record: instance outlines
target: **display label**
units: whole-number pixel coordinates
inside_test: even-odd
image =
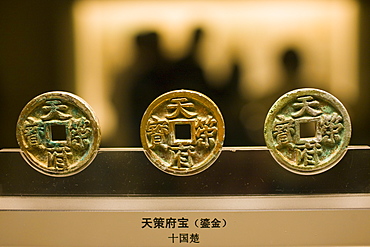
[[[174,217],[175,216],[166,217],[161,215],[153,216],[141,217],[141,228],[147,232],[150,231],[151,235],[154,232],[162,237],[165,243],[170,244],[200,244],[202,241],[202,237],[206,237],[206,234],[202,234],[203,230],[214,231],[218,231],[216,233],[220,233],[221,229],[227,227],[227,220],[222,217],[211,215],[206,216],[202,217],[186,217],[188,216]],[[170,229],[172,231],[162,231]]]

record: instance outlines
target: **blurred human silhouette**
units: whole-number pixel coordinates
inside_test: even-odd
[[[195,58],[197,49],[202,36],[202,30],[197,28],[194,32],[193,37],[188,53],[181,59],[175,62],[165,58],[160,51],[158,34],[154,32],[141,33],[136,36],[136,45],[137,51],[134,63],[129,69],[123,73],[123,77],[118,77],[113,97],[113,101],[119,116],[119,124],[130,119],[129,129],[132,134],[130,140],[130,146],[141,146],[140,137],[140,125],[141,119],[146,109],[155,98],[166,92],[177,89],[189,89],[199,91],[205,93],[208,91],[208,86],[204,78],[203,72]],[[129,90],[129,95],[128,106],[123,106],[124,102],[128,102],[121,97],[124,93],[121,90]],[[119,138],[124,137],[123,133],[117,133],[115,144],[120,145]],[[131,86],[123,88],[119,85],[126,83]]]
[[[297,50],[292,48],[288,49],[282,53],[281,58],[281,67],[282,69],[285,73],[285,83],[281,90],[291,90],[299,86],[300,81],[301,81],[299,77],[300,75],[299,71],[300,73],[301,62],[302,64],[301,58]]]
[[[134,62],[130,68],[119,75],[117,79],[113,97],[113,102],[116,108],[118,115],[119,127],[116,134],[111,142],[114,145],[123,145],[122,138],[129,138],[129,146],[141,146],[140,137],[140,125],[141,119],[146,109],[153,100],[162,94],[169,91],[179,89],[188,89],[197,91],[206,95],[216,103],[222,112],[227,127],[226,134],[225,145],[246,145],[247,143],[240,117],[240,110],[245,103],[238,89],[240,76],[239,65],[235,62],[233,72],[222,88],[215,88],[211,83],[206,81],[203,70],[196,59],[198,49],[204,35],[204,31],[200,28],[195,28],[192,37],[187,53],[180,60],[170,60],[164,57],[160,50],[159,41],[159,35],[155,32],[139,33],[136,38],[136,56]],[[121,128],[121,126],[128,126],[128,128]],[[123,97],[127,94],[127,100]]]
[[[206,81],[203,70],[199,64],[196,58],[199,45],[203,37],[204,31],[200,28],[198,28],[193,31],[192,39],[186,55],[182,58],[178,60],[173,62],[166,73],[166,80],[168,84],[166,90],[182,89],[189,89],[198,91],[207,94],[211,87]]]
[[[149,102],[154,90],[156,90],[155,86],[157,81],[161,81],[159,71],[161,71],[160,67],[167,63],[160,53],[158,42],[158,34],[154,32],[145,32],[136,36],[135,40],[136,54],[132,65],[126,70],[118,74],[115,83],[112,98],[113,103],[117,112],[118,126],[114,137],[108,141],[110,145],[127,145],[134,146],[138,145],[137,140],[133,144],[131,140],[136,136],[132,133],[133,128],[137,129],[138,127],[131,123],[131,118],[136,120],[138,115],[142,114],[141,110]]]
[[[239,88],[240,82],[240,75],[241,73],[239,64],[236,62],[234,62],[232,72],[230,77],[224,84],[221,88],[214,88],[209,95],[216,103],[220,109],[224,119],[226,128],[225,133],[225,137],[224,146],[243,146],[250,145],[252,142],[248,137],[243,123],[241,117],[241,111],[243,107],[246,102]]]
[[[281,69],[283,73],[283,81],[282,85],[275,90],[271,90],[271,93],[260,99],[249,102],[243,107],[242,116],[243,121],[246,129],[249,140],[252,140],[251,145],[265,145],[263,130],[265,118],[270,108],[278,98],[287,92],[302,86],[301,69],[302,59],[300,54],[298,50],[294,48],[289,48],[283,51],[278,59]]]

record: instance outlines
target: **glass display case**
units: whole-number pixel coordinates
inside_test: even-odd
[[[266,147],[224,147],[218,160],[210,167],[197,175],[182,177],[167,174],[152,165],[141,148],[101,148],[96,158],[84,171],[69,177],[52,177],[44,175],[35,170],[24,161],[18,149],[1,149],[0,182],[1,182],[0,213],[1,243],[7,245],[55,245],[55,238],[60,245],[89,246],[174,246],[190,244],[205,246],[288,245],[361,245],[369,243],[370,185],[370,146],[351,146],[342,160],[331,169],[321,174],[305,176],[295,174],[284,169],[275,161]],[[17,238],[18,233],[23,237]]]
[[[0,0],[0,7],[0,166],[0,246],[199,246],[356,246],[370,246],[370,146],[370,96],[370,28],[370,2],[362,0],[272,1],[235,0],[199,1],[143,1],[117,0],[111,1],[61,0]],[[318,88],[330,93],[343,103],[351,117],[351,138],[346,155],[334,166],[321,174],[301,175],[289,171],[276,162],[267,147],[264,137],[264,123],[270,108],[280,96],[296,88]],[[145,155],[140,138],[140,124],[144,113],[152,101],[162,94],[176,89],[188,89],[203,93],[219,107],[225,122],[225,138],[220,156],[206,169],[194,175],[175,176],[159,170]],[[24,106],[37,95],[52,91],[66,91],[77,95],[90,104],[97,116],[102,135],[100,149],[93,162],[77,174],[57,177],[45,175],[34,169],[23,159],[16,137],[17,120]],[[297,124],[311,128],[317,122],[300,119]],[[50,132],[54,125],[47,125]]]

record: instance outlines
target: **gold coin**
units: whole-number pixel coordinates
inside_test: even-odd
[[[213,101],[204,95],[198,92],[187,90],[174,90],[166,93],[160,96],[151,103],[145,112],[142,119],[140,129],[141,140],[145,153],[148,158],[155,166],[163,171],[173,175],[184,176],[196,174],[204,170],[214,163],[222,150],[225,130],[223,118],[220,111]]]
[[[292,172],[303,175],[312,175],[324,172],[336,165],[342,158],[345,154],[351,137],[351,124],[349,115],[340,101],[332,95],[322,90],[309,88],[304,88],[291,91],[280,97],[274,104],[269,111],[266,118],[264,126],[264,135],[266,144],[275,160],[283,167]]]
[[[101,139],[100,128],[97,119],[94,114],[91,107],[82,99],[75,95],[67,92],[60,92],[56,91],[42,94],[34,98],[25,106],[21,112],[17,123],[16,134],[18,143],[21,149],[21,154],[30,166],[42,173],[50,176],[59,177],[69,176],[77,173],[86,168],[93,160],[97,154]]]

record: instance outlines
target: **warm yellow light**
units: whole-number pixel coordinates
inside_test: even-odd
[[[143,30],[155,30],[160,34],[162,51],[169,58],[180,58],[187,48],[193,28],[201,26],[206,32],[199,54],[199,59],[208,79],[215,84],[221,83],[230,75],[232,62],[236,54],[242,70],[240,87],[244,95],[252,99],[260,98],[284,84],[285,76],[280,67],[279,60],[280,53],[285,49],[295,47],[300,51],[304,62],[301,73],[303,86],[323,88],[330,91],[344,102],[353,103],[358,94],[357,67],[357,40],[358,4],[354,1],[349,0],[257,1],[182,1],[76,1],[74,7],[77,93],[86,99],[96,111],[100,119],[104,135],[113,135],[116,128],[116,112],[110,101],[115,76],[130,65],[135,54],[133,39],[134,35]]]

